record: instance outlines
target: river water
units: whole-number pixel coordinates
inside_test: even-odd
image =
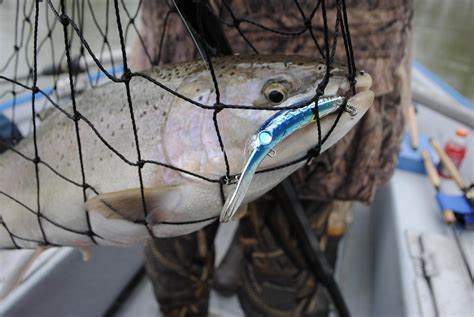
[[[416,59],[430,69],[441,78],[471,100],[474,101],[474,0],[416,0],[414,23],[414,55]]]

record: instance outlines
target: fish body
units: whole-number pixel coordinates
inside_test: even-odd
[[[11,150],[0,155],[0,248],[33,248],[40,244],[84,246],[96,243],[102,245],[127,245],[140,242],[152,236],[167,237],[181,235],[197,230],[214,221],[222,209],[219,178],[226,173],[226,165],[213,120],[214,110],[200,108],[164,90],[142,77],[132,77],[129,84],[137,135],[135,139],[124,83],[111,83],[86,92],[76,100],[76,107],[82,118],[78,121],[79,139],[76,133],[75,122],[58,110],[51,114],[37,128],[38,170],[39,188],[36,179],[35,165]],[[324,62],[296,56],[232,56],[213,59],[222,103],[258,107],[284,107],[312,97],[325,72]],[[275,112],[243,109],[225,109],[216,115],[218,125],[232,175],[242,172],[246,158],[244,150],[249,139]],[[200,61],[152,69],[145,74],[189,99],[210,106],[214,105],[216,97],[213,83],[205,64]],[[262,169],[281,165],[304,155],[317,141],[317,131],[313,126],[298,130],[276,146],[277,156],[265,158],[260,165]],[[321,150],[327,149],[350,130],[372,103],[371,80],[367,73],[357,77],[359,93],[350,99],[360,113],[353,119],[343,114],[338,125]],[[275,186],[303,164],[296,164],[271,172],[258,174],[253,179],[243,203],[254,200]],[[334,68],[324,95],[348,96],[350,86],[346,78],[346,69]],[[30,158],[35,158],[35,145],[31,136],[18,143],[15,150]],[[323,137],[329,130],[336,115],[330,115],[320,120]],[[231,195],[235,188],[235,184],[223,186],[225,197]],[[143,193],[140,186],[137,147],[140,152]],[[62,109],[73,117],[72,105]],[[162,164],[179,168],[171,169]],[[79,144],[82,155],[82,162],[79,153]]]

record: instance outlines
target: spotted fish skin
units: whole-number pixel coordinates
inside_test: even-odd
[[[103,245],[126,245],[140,242],[150,237],[150,232],[159,237],[177,236],[197,230],[210,223],[218,216],[222,207],[219,184],[155,164],[145,164],[141,170],[143,182],[146,213],[143,206],[137,166],[128,164],[124,160],[135,163],[139,160],[131,119],[131,109],[136,120],[138,147],[143,161],[149,160],[175,166],[210,179],[216,180],[226,173],[226,166],[214,126],[213,111],[200,108],[163,90],[147,80],[137,76],[130,80],[132,107],[128,104],[124,83],[111,83],[86,92],[76,100],[77,109],[94,127],[103,140],[95,133],[84,118],[78,121],[85,183],[89,185],[84,199],[82,188],[76,185],[83,183],[79,155],[79,146],[74,122],[59,111],[54,111],[39,125],[37,133],[38,157],[50,166],[38,163],[39,183],[39,208],[43,217],[38,218],[32,211],[38,210],[35,165],[9,150],[0,156],[0,215],[7,228],[18,237],[15,241],[19,247],[32,248],[39,243],[79,246],[95,243]],[[274,107],[285,106],[312,96],[325,73],[325,66],[321,61],[295,56],[233,56],[213,59],[222,103],[260,107]],[[231,174],[240,173],[245,161],[245,147],[250,137],[275,112],[240,109],[225,109],[217,114],[217,121],[227,155]],[[206,67],[201,61],[150,69],[145,74],[184,96],[212,107],[216,101],[216,92]],[[300,130],[277,147],[278,156],[262,161],[262,168],[280,165],[302,155],[315,144],[315,129]],[[297,165],[273,172],[260,174],[252,183],[244,203],[255,199],[276,185],[296,169]],[[345,67],[335,67],[324,94],[346,96],[349,91]],[[370,90],[370,75],[358,75],[359,105],[362,115],[370,106],[373,96]],[[332,145],[360,120],[344,117],[326,144]],[[286,89],[284,99],[278,103],[271,102],[265,92],[267,86],[275,83],[283,84]],[[30,136],[17,145],[16,150],[31,158],[35,156],[34,141]],[[0,248],[16,247],[4,226],[0,226]],[[333,118],[329,117],[321,121],[324,134],[328,130]],[[231,194],[235,186],[224,186],[225,195]],[[91,229],[96,234],[93,241],[86,233]],[[63,109],[72,116],[72,105]],[[58,173],[76,184],[67,181],[57,175]],[[114,151],[104,144],[104,139]]]

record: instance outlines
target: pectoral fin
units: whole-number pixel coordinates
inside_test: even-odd
[[[99,213],[104,217],[108,219],[123,219],[131,221],[147,221],[151,219],[163,221],[167,218],[163,210],[173,208],[173,195],[171,194],[173,187],[160,187],[158,188],[150,188],[144,189],[143,196],[140,188],[137,188],[114,192],[101,194],[88,200],[85,204],[86,210]],[[143,197],[145,202],[147,214],[146,219],[143,202]]]

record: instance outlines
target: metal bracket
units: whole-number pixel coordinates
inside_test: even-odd
[[[223,183],[226,185],[230,185],[237,184],[240,178],[241,174],[236,174],[234,175],[229,176],[231,177],[225,176],[223,178]]]
[[[350,117],[354,117],[356,116],[358,112],[356,107],[355,107],[348,102],[347,102],[345,107],[344,110],[344,111],[349,113],[352,116]]]
[[[274,158],[276,155],[276,151],[273,149],[272,149],[267,153],[267,157],[268,156],[272,158]]]

